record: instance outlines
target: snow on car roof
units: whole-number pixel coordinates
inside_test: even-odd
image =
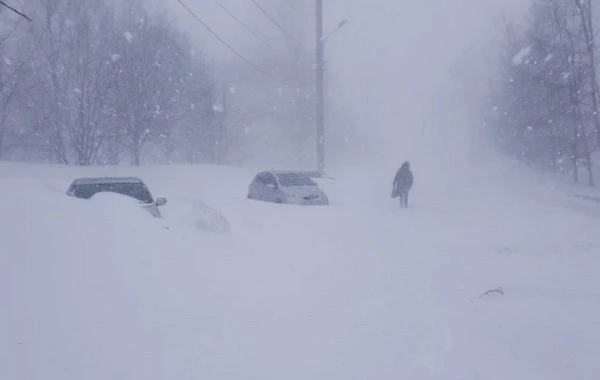
[[[298,170],[297,171],[291,170],[271,170],[270,172],[276,175],[281,174],[290,174],[303,175],[312,178],[333,178],[328,176],[324,173],[318,171]]]
[[[311,173],[313,172],[303,171],[284,170],[271,170],[270,172],[277,175],[278,174],[291,174],[302,175],[311,176]]]
[[[74,185],[101,184],[116,183],[142,183],[142,180],[136,177],[100,177],[96,178],[83,178],[75,179],[73,182]]]

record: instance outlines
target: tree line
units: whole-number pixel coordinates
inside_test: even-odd
[[[149,152],[160,157],[152,162],[176,162],[240,163],[256,153],[255,142],[276,134],[278,139],[266,143],[272,145],[284,141],[290,155],[301,161],[307,157],[306,146],[313,128],[314,90],[313,59],[310,50],[291,44],[283,38],[250,42],[242,51],[265,70],[277,77],[277,82],[263,77],[238,60],[215,61],[170,19],[167,12],[149,12],[142,0],[25,0],[22,7],[31,21],[0,7],[0,159],[8,160],[83,165],[116,164],[124,162],[139,165]],[[309,7],[296,7],[293,12],[272,12],[300,39],[310,33],[302,18],[311,14]]]
[[[495,143],[501,151],[538,168],[572,174],[574,182],[580,181],[580,170],[585,169],[588,184],[594,186],[594,154],[600,148],[600,92],[598,86],[596,36],[598,32],[594,24],[595,15],[591,0],[534,0],[526,23],[522,28],[507,20],[503,21],[503,36],[496,62],[496,67],[486,105],[485,124]]]
[[[127,154],[133,164],[139,165],[142,149],[150,141],[159,146],[167,157],[173,150],[174,134],[184,135],[187,140],[202,139],[219,124],[213,106],[217,101],[211,70],[201,53],[193,49],[186,36],[177,30],[169,20],[157,14],[148,14],[141,3],[133,1],[115,7],[102,0],[41,0],[28,7],[28,15],[35,21],[29,23],[6,11],[0,14],[0,112],[0,158],[82,165],[119,163]],[[186,154],[193,160],[194,156],[211,154],[198,145],[188,147]]]

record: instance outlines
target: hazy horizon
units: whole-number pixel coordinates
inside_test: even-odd
[[[466,138],[469,126],[464,114],[465,110],[475,111],[476,105],[468,104],[468,98],[457,104],[453,99],[457,81],[453,76],[456,66],[469,59],[480,62],[486,52],[472,50],[490,47],[491,43],[500,33],[499,19],[501,12],[517,22],[525,13],[531,0],[489,1],[468,0],[460,2],[446,0],[416,2],[345,0],[324,1],[324,33],[333,30],[342,19],[349,22],[326,43],[325,56],[327,68],[326,85],[336,94],[327,98],[329,108],[333,105],[344,112],[354,121],[358,138],[365,153],[347,159],[350,165],[367,160],[374,162],[409,159],[418,160],[433,159],[422,154],[433,146],[438,146],[436,161],[444,160],[444,155],[456,153],[459,144],[464,153],[468,150]],[[186,0],[186,4],[195,12],[203,15],[204,21],[235,48],[252,59],[254,49],[263,49],[259,42],[232,19],[213,1]],[[169,7],[198,45],[208,49],[216,62],[240,60],[211,35],[177,3]],[[273,36],[280,45],[291,44],[272,23],[247,0],[220,0],[243,21],[264,35]],[[314,57],[314,14],[310,13],[305,21],[310,26],[303,41],[304,46]],[[440,136],[444,136],[448,124],[464,130],[441,139],[453,138],[454,147],[449,151],[441,149]],[[329,162],[336,166],[344,165],[344,160],[336,157],[336,139],[328,138],[327,143]],[[275,8],[280,12],[295,12],[285,1]],[[328,120],[327,128],[337,128],[333,118]],[[481,72],[471,72],[475,80],[480,78]],[[474,67],[485,72],[486,67]],[[449,122],[442,126],[443,118]]]

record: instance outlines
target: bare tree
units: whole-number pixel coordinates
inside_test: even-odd
[[[115,66],[111,56],[111,49],[114,39],[114,20],[110,10],[104,6],[91,6],[90,0],[76,0],[74,5],[77,16],[71,29],[70,42],[67,46],[67,52],[73,67],[73,87],[68,93],[70,117],[67,128],[70,139],[76,154],[74,162],[78,165],[89,165],[93,163],[105,136],[105,128],[112,115],[109,100],[115,81]]]
[[[592,153],[598,148],[598,142],[589,140],[593,130],[598,132],[598,95],[595,71],[593,40],[589,32],[592,28],[590,17],[583,17],[591,10],[589,1],[553,0],[536,0],[531,7],[532,21],[524,34],[505,33],[508,42],[513,47],[502,63],[503,81],[495,85],[497,93],[493,96],[499,104],[490,120],[505,148],[524,162],[538,165],[543,168],[563,169],[565,156],[571,162],[573,181],[579,181],[578,165],[582,162],[588,171],[589,185],[594,186]]]
[[[16,19],[7,15],[2,15],[0,22],[0,154],[17,147],[25,141],[30,135],[31,131],[23,127],[20,118],[16,117],[16,113],[23,110],[24,94],[31,84],[32,73],[29,69],[28,63],[37,48],[39,39],[29,46],[23,38],[25,27],[20,16]]]
[[[45,23],[41,25],[44,37],[39,61],[35,69],[38,75],[39,84],[36,96],[36,104],[40,109],[39,125],[48,132],[50,142],[58,162],[67,164],[90,165],[96,160],[98,151],[105,136],[105,128],[112,114],[109,107],[109,100],[114,82],[115,69],[111,57],[111,47],[114,42],[114,17],[110,8],[103,1],[87,0],[41,0]]]
[[[175,24],[158,14],[149,16],[144,9],[143,2],[131,0],[124,4],[107,0],[24,0],[29,13],[36,22],[27,23],[24,18],[10,12],[0,12],[0,154],[10,151],[11,158],[51,161],[66,164],[91,165],[96,163],[118,164],[124,154],[129,153],[134,164],[140,164],[142,150],[148,141],[159,147],[167,160],[178,151],[192,151],[190,141],[195,141],[193,149],[206,160],[209,150],[204,148],[211,144],[211,161],[225,162],[230,147],[226,121],[230,103],[227,98],[230,92],[217,90],[201,50],[193,51],[185,35],[177,31]]]
[[[595,115],[594,122],[596,128],[598,141],[600,142],[600,121],[599,108],[598,89],[596,69],[597,70],[595,52],[596,48],[595,43],[595,31],[593,25],[592,3],[591,0],[574,0],[575,3],[579,10],[580,19],[580,23],[583,34],[587,55],[585,58],[589,63],[587,72],[590,77],[591,104],[594,115]]]
[[[153,19],[147,16],[139,17],[139,9],[130,9],[121,28],[122,33],[117,61],[119,69],[116,105],[116,113],[127,139],[127,145],[134,165],[139,165],[142,149],[149,140],[157,138],[181,118],[185,102],[182,98],[187,78],[190,51],[191,49],[184,37],[174,29],[173,25],[161,18]]]

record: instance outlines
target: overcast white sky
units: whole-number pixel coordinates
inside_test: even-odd
[[[512,17],[521,17],[531,0],[429,0],[425,1],[385,0],[324,0],[324,32],[333,29],[340,20],[347,19],[348,24],[327,43],[326,56],[328,67],[342,98],[364,130],[377,135],[382,142],[387,142],[387,149],[394,151],[403,140],[407,154],[414,154],[426,143],[422,126],[424,113],[448,112],[434,103],[444,89],[452,70],[469,46],[479,46],[497,32],[498,25],[493,23],[501,9]],[[250,56],[256,47],[256,41],[211,0],[183,0],[224,38],[244,54]],[[229,59],[238,59],[219,43],[182,9],[175,0],[169,0],[170,7],[181,22],[182,27],[190,31],[213,55]],[[280,32],[271,25],[249,0],[219,0],[246,22],[268,35],[275,35]],[[291,11],[285,0],[256,0],[267,7]],[[289,0],[291,4],[305,2],[312,5],[315,0]],[[307,39],[306,45],[313,48],[314,42]],[[314,26],[314,20],[310,18],[305,21]]]

